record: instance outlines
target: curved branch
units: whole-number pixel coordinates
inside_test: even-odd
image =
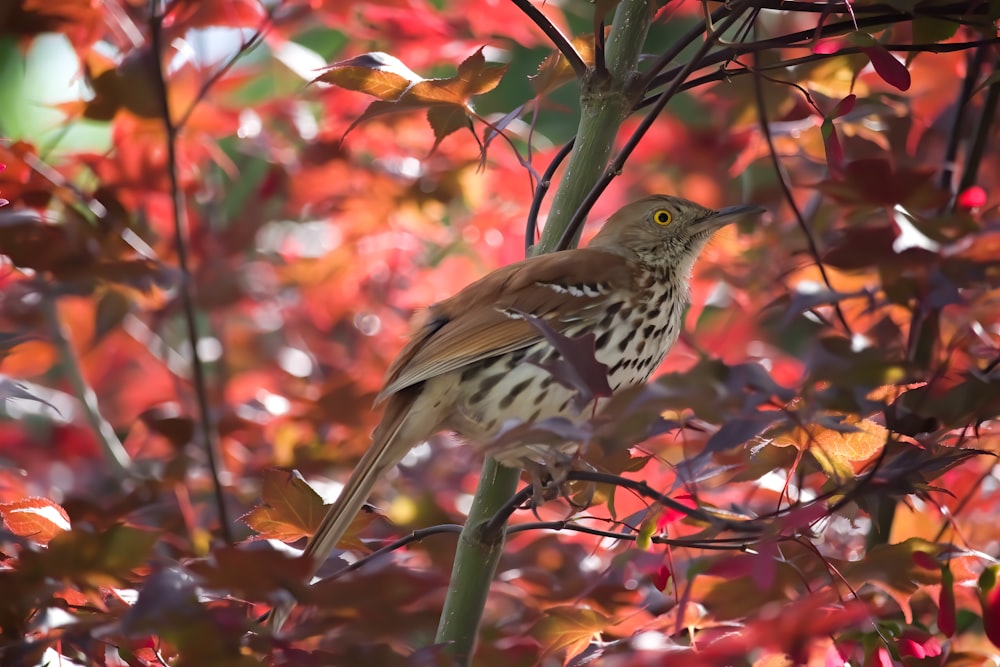
[[[555,172],[571,152],[575,142],[575,137],[566,142],[552,160],[538,181],[538,186],[532,199],[525,227],[525,255],[530,257],[537,229],[537,222],[542,202],[550,187]]]
[[[770,157],[784,197],[792,211],[798,224],[806,239],[810,252],[817,266],[824,284],[831,292],[835,291],[829,278],[828,274],[820,256],[818,244],[812,232],[795,200],[785,171],[778,158],[767,118],[760,72],[755,69],[754,83],[755,89],[755,99],[761,132],[767,144]],[[853,337],[853,331],[838,301],[833,301],[833,305],[839,321],[848,335]],[[758,61],[755,52],[754,57],[755,66]]]
[[[528,0],[511,0],[528,18],[540,28],[567,60],[574,72],[578,80],[582,80],[587,73],[588,67],[583,59],[573,46],[569,39],[539,10]]]

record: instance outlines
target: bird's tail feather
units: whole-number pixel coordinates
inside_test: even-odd
[[[387,406],[385,415],[373,435],[373,442],[355,468],[336,501],[331,505],[319,527],[307,544],[302,556],[312,558],[310,577],[316,573],[346,533],[368,498],[375,483],[386,471],[394,467],[414,445],[411,430],[406,428],[413,400],[409,397],[396,395],[400,400],[391,400]],[[276,633],[291,612],[292,606],[279,606],[272,610],[269,621]]]

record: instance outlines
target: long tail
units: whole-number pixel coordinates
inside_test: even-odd
[[[319,527],[307,544],[302,556],[312,558],[311,578],[322,565],[345,534],[368,498],[375,483],[384,473],[394,467],[420,440],[431,435],[421,433],[414,441],[412,428],[403,429],[411,422],[408,418],[415,397],[397,394],[391,397],[382,420],[373,434],[373,442],[355,468],[336,501],[331,505]],[[275,607],[268,618],[274,632],[278,632],[292,610],[293,605]]]

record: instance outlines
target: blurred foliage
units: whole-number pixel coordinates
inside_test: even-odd
[[[525,223],[540,175],[575,132],[581,87],[546,35],[514,1],[175,0],[167,3],[14,0],[0,5],[0,355],[0,660],[10,665],[385,665],[450,664],[433,639],[455,548],[449,525],[462,522],[482,454],[441,437],[415,451],[384,483],[348,538],[361,566],[307,588],[304,565],[283,547],[314,530],[327,498],[363,452],[378,415],[369,410],[381,376],[404,340],[409,314],[523,254]],[[640,481],[677,502],[666,509],[640,492],[598,483],[586,509],[555,501],[513,515],[513,528],[481,629],[476,664],[640,666],[674,658],[686,665],[976,665],[997,653],[997,417],[1000,412],[1000,158],[996,125],[997,3],[902,0],[890,3],[736,2],[707,9],[744,13],[693,71],[592,211],[594,222],[643,193],[675,193],[714,207],[753,201],[770,210],[760,224],[719,234],[697,266],[686,332],[651,385],[619,394],[607,411],[570,432],[558,424],[525,424],[504,437],[582,441],[594,469]],[[669,62],[660,58],[705,20],[701,2],[654,3],[640,107],[648,109],[701,42],[700,35]],[[533,2],[591,66],[596,62],[595,15],[617,2]],[[302,603],[286,636],[257,632],[260,614],[291,595]],[[208,404],[222,471],[214,480],[207,458],[198,395]],[[389,554],[367,555],[389,541],[437,524]],[[323,566],[324,577],[357,560],[344,554]],[[647,111],[639,110],[624,124],[623,145]],[[202,379],[193,374],[193,352],[205,363]],[[163,123],[163,86],[174,133]],[[194,291],[191,313],[182,298],[185,283]]]

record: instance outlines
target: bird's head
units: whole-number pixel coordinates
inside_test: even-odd
[[[755,206],[737,206],[714,210],[682,198],[665,195],[653,195],[624,206],[610,217],[600,231],[589,244],[590,248],[601,249],[635,257],[645,263],[690,266],[715,231],[734,221],[762,213],[765,209]]]

